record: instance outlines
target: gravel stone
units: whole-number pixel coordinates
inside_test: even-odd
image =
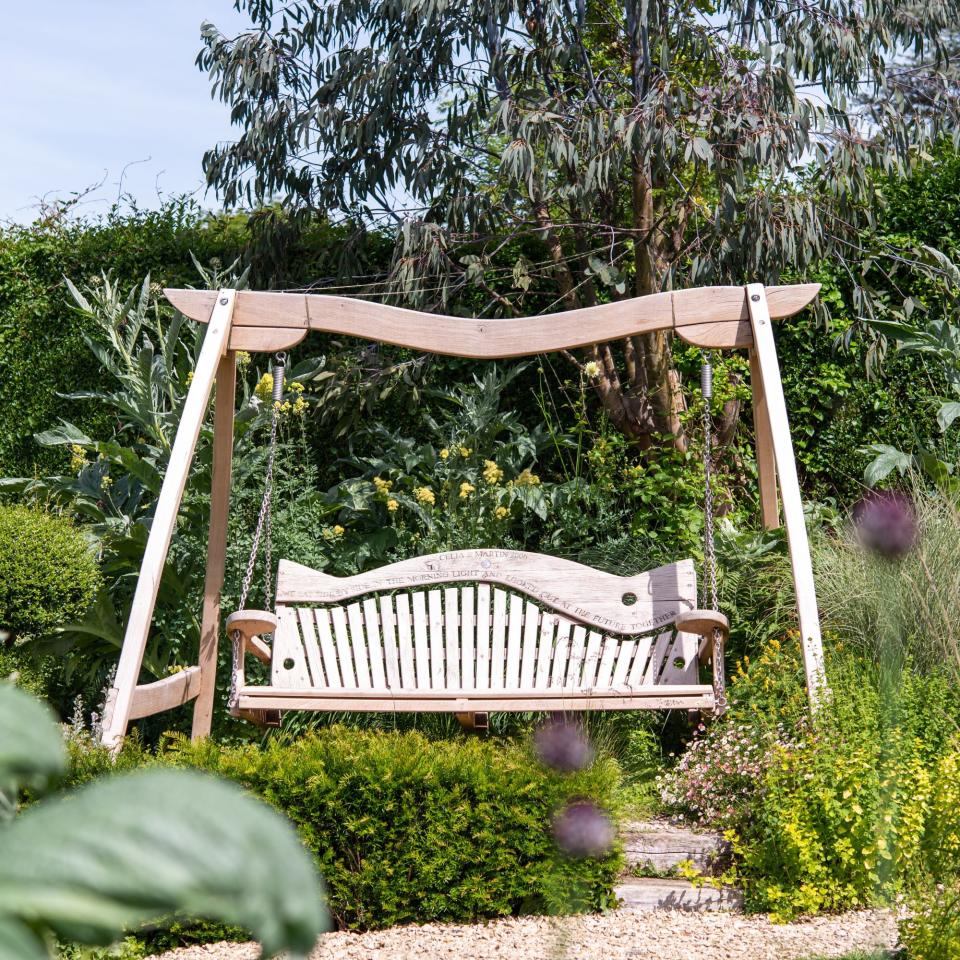
[[[604,914],[562,918],[520,917],[473,925],[409,925],[360,934],[344,932],[327,933],[319,942],[310,960],[522,960],[796,960],[813,957],[837,957],[854,950],[893,949],[897,941],[895,917],[888,911],[864,911],[820,917],[789,924],[774,924],[763,916],[665,911],[643,914],[621,910]],[[257,960],[260,951],[257,945],[220,943],[179,949],[163,955],[162,960]]]

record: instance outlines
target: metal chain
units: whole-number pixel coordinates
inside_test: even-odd
[[[264,484],[264,490],[247,566],[242,586],[239,604],[239,609],[245,609],[247,599],[251,586],[261,538],[265,535],[265,584],[264,589],[265,609],[272,610],[272,499],[274,464],[276,455],[279,417],[284,385],[284,372],[286,356],[283,352],[275,355],[273,371],[271,430]]]
[[[705,488],[704,518],[705,522],[704,537],[704,606],[718,611],[718,598],[714,533],[714,503],[712,479],[712,421],[710,407],[713,391],[713,373],[711,364],[704,358],[701,368],[701,390],[704,402],[703,417],[704,449],[703,455]]]

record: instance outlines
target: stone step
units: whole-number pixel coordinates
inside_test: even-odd
[[[742,892],[736,888],[728,887],[717,888],[707,885],[696,887],[689,881],[677,879],[643,878],[625,878],[614,888],[622,909],[640,912],[663,910],[710,911],[742,911]]]
[[[646,874],[662,875],[674,872],[681,862],[690,861],[695,869],[704,874],[711,875],[724,866],[729,856],[729,844],[719,835],[699,832],[664,821],[655,820],[624,824],[621,830],[628,875],[642,876]]]

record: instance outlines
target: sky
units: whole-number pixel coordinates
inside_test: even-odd
[[[217,207],[216,197],[204,192],[201,164],[203,152],[218,141],[234,139],[227,106],[211,99],[208,79],[193,64],[201,45],[199,29],[205,18],[227,33],[237,32],[247,22],[225,0],[0,0],[4,24],[0,39],[0,221],[29,222],[35,218],[40,200],[64,197],[104,181],[79,209],[90,216],[106,211],[122,191],[131,194],[142,206],[157,206],[159,196],[192,192],[206,206]]]

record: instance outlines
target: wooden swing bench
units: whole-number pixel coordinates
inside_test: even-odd
[[[492,711],[651,709],[722,710],[726,619],[716,609],[699,610],[693,561],[683,560],[640,575],[621,577],[558,558],[505,550],[469,550],[410,559],[351,577],[337,578],[284,560],[279,564],[275,612],[243,609],[227,618],[226,631],[234,644],[229,709],[238,716],[269,724],[287,710],[450,712],[473,717]],[[220,601],[225,565],[238,351],[278,352],[296,345],[312,330],[375,340],[426,352],[482,359],[520,357],[666,330],[703,349],[746,349],[749,354],[762,520],[767,528],[779,526],[782,506],[794,581],[809,697],[813,707],[825,688],[819,622],[804,518],[771,321],[797,313],[815,297],[819,285],[769,287],[754,284],[667,292],[553,315],[520,319],[477,319],[437,316],[341,297],[290,293],[166,290],[169,301],[190,319],[208,324],[159,496],[131,609],[115,680],[106,699],[103,742],[116,751],[132,720],[194,701],[193,737],[210,734],[221,624]],[[158,589],[187,478],[214,385],[218,388],[214,421],[210,524],[198,664],[151,684],[138,682]],[[268,683],[247,682],[248,654],[269,666]],[[706,684],[700,672],[709,663],[711,678]],[[704,457],[709,490],[710,453]]]
[[[271,723],[282,710],[454,712],[467,718],[493,711],[559,711],[651,708],[712,711],[723,695],[722,670],[714,670],[714,685],[700,683],[699,662],[712,659],[714,629],[726,637],[727,619],[713,611],[695,610],[697,594],[693,561],[687,560],[632,577],[615,576],[568,560],[510,550],[468,550],[418,557],[348,578],[337,578],[285,560],[279,564],[276,612],[240,611],[227,618],[227,635],[237,634],[230,712],[258,722]],[[270,666],[270,684],[247,685],[243,660],[249,653]]]

